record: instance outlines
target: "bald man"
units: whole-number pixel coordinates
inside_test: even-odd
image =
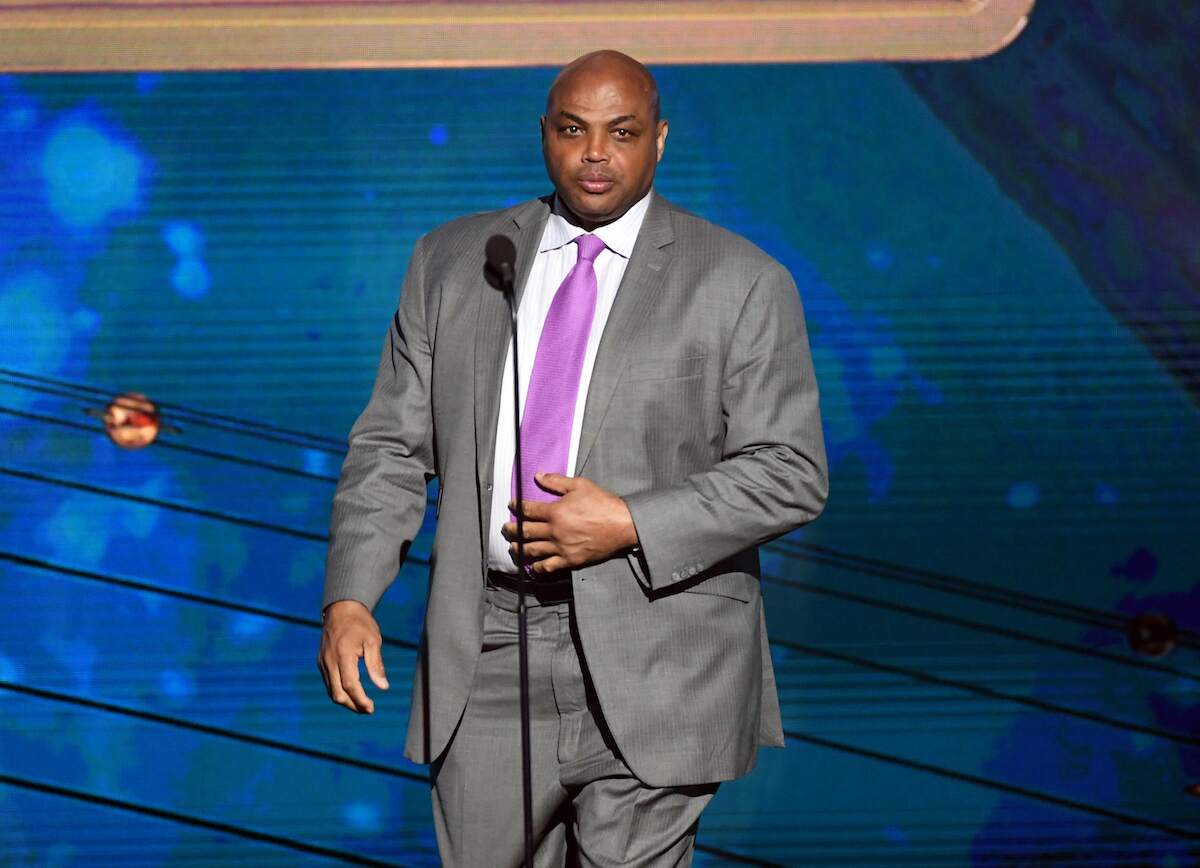
[[[440,479],[429,592],[405,755],[432,764],[434,821],[443,862],[452,866],[517,866],[523,854],[516,589],[528,594],[535,865],[690,865],[699,816],[721,782],[750,772],[760,745],[783,745],[782,731],[760,592],[757,545],[813,520],[825,505],[827,478],[817,394],[800,300],[787,270],[745,240],[675,207],[651,190],[668,134],[653,76],[638,61],[608,50],[581,57],[562,70],[549,91],[540,140],[554,195],[446,224],[418,240],[384,347],[371,400],[355,424],[334,500],[319,665],[332,701],[363,714],[375,709],[358,676],[360,659],[377,687],[387,689],[379,629],[371,614],[423,523],[427,481]],[[523,466],[514,469],[512,353],[507,302],[484,282],[484,243],[496,233],[515,241]],[[512,500],[517,474],[524,482],[522,502]],[[517,568],[517,542],[524,544],[525,569]]]

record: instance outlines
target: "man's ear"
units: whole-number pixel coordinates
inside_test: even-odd
[[[659,121],[656,138],[657,158],[656,162],[662,159],[665,148],[665,144],[668,132],[668,122],[664,119]]]

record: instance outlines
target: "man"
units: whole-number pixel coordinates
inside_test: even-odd
[[[386,690],[379,629],[370,614],[422,524],[428,480],[439,476],[438,516],[420,664],[414,686],[406,756],[433,765],[435,826],[445,864],[476,867],[518,865],[523,854],[516,627],[516,526],[509,508],[521,510],[530,580],[530,680],[536,865],[603,865],[689,865],[698,818],[719,783],[750,771],[759,745],[782,745],[783,737],[759,590],[757,544],[812,520],[823,508],[827,487],[816,387],[797,290],[784,268],[746,241],[676,208],[650,190],[668,132],[650,72],[626,55],[604,50],[579,58],[561,72],[549,92],[540,138],[555,196],[450,222],[417,241],[368,405],[355,425],[334,502],[319,664],[332,700],[360,713],[375,709],[358,678],[360,657],[375,685]],[[512,370],[507,303],[484,279],[484,243],[497,232],[512,237],[517,250],[524,501],[510,503],[513,489]]]

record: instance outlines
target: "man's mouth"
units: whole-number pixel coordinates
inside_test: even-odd
[[[589,193],[594,194],[601,194],[609,191],[614,186],[615,181],[609,178],[597,177],[586,177],[578,179],[580,186]]]

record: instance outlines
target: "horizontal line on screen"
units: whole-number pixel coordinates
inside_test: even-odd
[[[863,748],[824,738],[784,729],[784,735],[794,740],[837,751],[893,764],[947,778],[1065,808],[1090,814],[1131,826],[1146,828],[1171,836],[1187,840],[1200,840],[1200,831],[1175,826],[1150,819],[1055,795],[1050,793],[1000,781],[987,777],[960,772],[936,765]]]
[[[156,723],[292,754],[428,784],[428,777],[399,767],[359,759],[238,731],[123,705],[101,701],[73,694],[39,688],[15,682],[0,680],[0,689],[41,699],[73,705],[107,713]]]
[[[998,790],[1112,819],[1130,825],[1148,828],[1179,837],[1200,839],[1200,834],[1157,822],[1007,783],[942,767],[846,744],[792,730],[784,730],[787,737],[812,744],[883,761]],[[66,569],[41,561],[0,551],[0,559],[37,568],[90,578],[97,578],[123,585],[136,585],[145,590],[162,593],[162,589],[131,582],[81,570]],[[847,662],[867,662],[873,668],[880,668],[912,676],[911,670],[879,664],[835,652],[811,648],[794,643],[777,643],[787,647],[793,647],[805,653],[818,653],[824,656],[836,656]],[[4,683],[0,683],[0,687],[10,688],[14,687],[25,692],[51,699],[59,699],[97,707],[107,705],[90,700],[68,699],[66,695]],[[319,622],[269,612],[257,609],[256,614],[262,614],[267,617],[276,617],[306,626],[319,627]],[[206,727],[215,734],[223,734],[234,739],[243,736]],[[126,713],[120,706],[107,706],[104,710]],[[247,735],[243,740],[265,742],[270,741]],[[209,598],[200,598],[209,605],[224,605]],[[400,774],[401,778],[420,780],[420,776]],[[322,752],[311,751],[307,755],[320,756]],[[285,750],[290,748],[276,744],[269,745]],[[137,716],[148,716],[152,713],[137,713]],[[187,725],[193,728],[200,728],[205,725]],[[1121,726],[1121,722],[1113,721],[1112,725]],[[946,680],[948,686],[959,686]],[[190,600],[198,595],[186,595]],[[399,644],[399,640],[391,640],[391,643]],[[307,752],[306,748],[295,752]],[[927,677],[937,679],[938,675]]]
[[[214,510],[146,496],[15,468],[0,466],[0,474],[35,482],[132,502],[196,516],[316,542],[328,542],[328,535],[247,517],[239,516]]]
[[[26,567],[61,574],[114,586],[151,593],[240,613],[252,615],[307,628],[321,630],[321,620],[315,617],[308,618],[265,608],[245,604],[156,584],[63,565],[17,553],[0,550],[0,560]],[[415,651],[418,647],[417,643],[405,639],[383,637],[384,644]]]
[[[824,587],[800,580],[784,578],[764,571],[762,581],[802,591],[832,596],[873,607],[953,624],[960,627],[1107,661],[1127,667],[1173,675],[1200,682],[1200,676],[1175,667],[1092,648],[1082,645],[1049,638],[1010,628],[1005,628],[955,616]],[[16,469],[0,467],[0,474],[155,506],[262,530],[280,533],[309,541],[328,542],[328,535],[176,503]],[[428,562],[410,555],[409,561]]]
[[[780,539],[768,544],[768,548],[780,551],[790,556],[827,566],[836,566],[903,584],[925,587],[954,595],[972,598],[1091,626],[1105,627],[1124,634],[1129,619],[1115,613],[1062,600],[1016,591],[989,583],[845,552],[826,546],[794,540]],[[1185,647],[1200,648],[1200,634],[1186,629],[1179,629],[1176,644]]]
[[[160,410],[172,410],[176,420],[202,425],[213,425],[223,423],[243,427],[228,429],[237,433],[267,435],[291,438],[292,445],[345,450],[345,444],[334,438],[221,413],[194,409],[176,403],[155,401]],[[100,400],[108,401],[120,394],[122,390],[80,384],[0,367],[0,376],[34,385],[48,386],[67,391],[81,392]]]
[[[81,790],[59,786],[16,776],[0,773],[0,783],[11,786],[98,805],[227,834],[246,839],[274,845],[300,852],[325,857],[351,864],[392,868],[398,863],[380,861],[349,852],[310,844],[294,839],[267,833],[223,822],[147,805],[135,803]]]
[[[1200,737],[1119,719],[1038,699],[1016,695],[985,686],[908,667],[885,663],[846,653],[781,639],[771,639],[771,645],[846,663],[856,667],[898,676],[987,698],[1022,705],[1053,714],[1065,715],[1126,732],[1136,732],[1187,745],[1200,746]],[[1,550],[0,560],[39,570],[58,573],[120,587],[152,593],[223,609],[254,615],[312,629],[321,629],[319,620],[223,600],[216,598],[87,570],[69,567]],[[407,640],[384,636],[384,645],[416,651],[417,643]]]
[[[1200,675],[1177,667],[1113,653],[1075,643],[1045,637],[1011,628],[1001,627],[952,615],[879,599],[819,585],[802,580],[786,578],[763,572],[762,581],[814,594],[833,597],[860,604],[929,620],[935,620],[973,631],[982,632],[1082,656],[1100,659],[1119,665],[1173,676],[1199,682]]]
[[[1124,633],[1128,619],[1114,613],[1061,600],[1015,591],[988,583],[841,551],[825,546],[782,538],[767,544],[765,548],[823,565],[839,567],[900,583],[921,586],[949,594],[977,599],[1078,623],[1112,629]],[[325,481],[336,482],[335,477],[277,465],[269,465],[242,456],[206,450],[168,440],[159,442],[167,448]],[[17,376],[36,381],[104,395],[109,394],[92,386],[0,369],[0,375]],[[1176,644],[1185,647],[1200,648],[1200,633],[1180,628]],[[248,420],[237,420],[242,424],[293,433],[290,429],[281,429]],[[168,505],[164,501],[163,507],[190,510],[199,508],[180,505]],[[200,415],[200,411],[176,405],[186,413]],[[291,534],[295,529],[284,530],[278,525],[271,527]],[[235,517],[225,516],[229,520],[241,521]],[[118,492],[111,492],[112,496],[123,496]],[[50,416],[40,421],[50,422]]]
[[[205,457],[291,476],[336,484],[337,477],[303,470],[234,454],[192,446],[169,439],[158,438],[154,443],[154,447]],[[74,421],[54,416],[21,410],[11,407],[0,405],[0,413],[44,424],[68,428],[102,436],[105,431],[100,425]]]

